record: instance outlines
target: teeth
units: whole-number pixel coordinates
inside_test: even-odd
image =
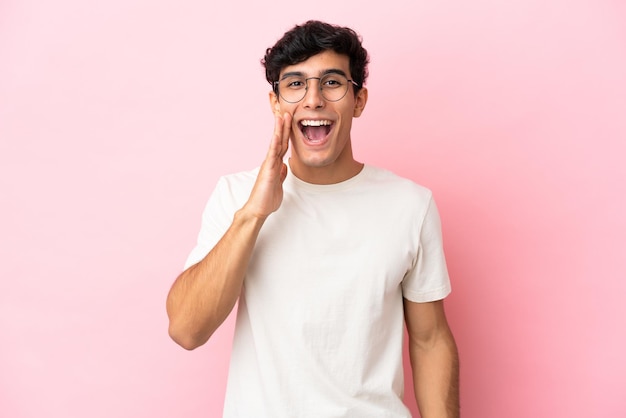
[[[304,126],[327,126],[332,124],[332,122],[328,120],[302,120],[301,123]]]

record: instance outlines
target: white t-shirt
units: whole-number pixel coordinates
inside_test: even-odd
[[[451,290],[443,250],[439,215],[429,190],[387,171],[366,165],[357,176],[338,184],[316,185],[303,182],[289,172],[284,184],[284,197],[280,208],[267,219],[261,230],[252,255],[239,302],[224,412],[224,417],[260,418],[303,417],[411,417],[403,401],[402,343],[403,339],[403,297],[414,302],[427,302],[445,298]],[[186,268],[200,261],[221,238],[232,222],[234,214],[248,199],[257,174],[257,170],[221,177],[206,207],[197,245],[188,258]]]

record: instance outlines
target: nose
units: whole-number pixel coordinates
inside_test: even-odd
[[[321,92],[320,79],[316,77],[312,77],[305,80],[307,84],[304,100],[303,98],[303,106],[306,108],[319,108],[323,107],[325,102]],[[315,82],[311,83],[313,79]]]

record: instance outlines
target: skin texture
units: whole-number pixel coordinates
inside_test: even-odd
[[[299,103],[289,103],[282,100],[273,92],[270,93],[270,103],[274,114],[290,113],[293,117],[291,132],[292,153],[289,163],[292,171],[297,177],[307,182],[317,184],[334,184],[348,179],[359,173],[363,165],[353,159],[351,140],[352,119],[361,115],[367,102],[368,93],[366,88],[362,88],[355,96],[353,89],[349,88],[345,97],[336,102],[329,102],[323,99],[317,80],[310,80],[306,96]],[[307,77],[318,77],[330,70],[342,70],[350,79],[349,58],[331,51],[325,51],[301,63],[286,67],[281,72],[281,76],[286,73],[295,71],[303,73]],[[302,133],[298,123],[304,119],[327,119],[334,123],[326,141],[321,145],[310,144]]]
[[[240,295],[249,261],[259,233],[266,219],[280,207],[283,197],[282,186],[287,174],[287,167],[283,161],[290,144],[292,148],[289,164],[294,175],[307,182],[317,184],[333,184],[349,179],[361,171],[363,164],[353,158],[351,140],[352,119],[361,115],[367,102],[368,92],[364,87],[356,93],[350,87],[345,97],[336,102],[328,102],[321,96],[318,80],[310,80],[305,98],[297,103],[286,103],[272,91],[269,96],[270,105],[275,116],[275,126],[268,151],[248,201],[235,215],[233,223],[223,237],[205,258],[179,275],[169,292],[166,306],[169,319],[169,333],[172,339],[186,349],[191,350],[203,345],[228,316]],[[427,303],[415,303],[405,300],[404,304],[416,397],[423,418],[458,417],[458,357],[455,342],[446,320],[442,301]],[[295,65],[285,67],[280,73],[296,71],[308,77],[318,77],[330,70],[341,70],[350,79],[349,58],[331,51],[325,51]],[[324,139],[316,142],[308,141],[299,127],[302,120],[331,120],[332,128]]]
[[[422,418],[438,417],[455,418],[460,416],[459,393],[459,364],[458,353],[454,338],[446,320],[443,300],[425,303],[415,303],[404,299],[405,320],[409,337],[409,351],[414,383],[414,391]]]

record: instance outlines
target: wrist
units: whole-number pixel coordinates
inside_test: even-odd
[[[235,212],[234,219],[234,223],[237,223],[246,225],[250,225],[256,228],[260,228],[268,217],[268,215],[263,215],[254,210],[246,204],[242,208]]]

